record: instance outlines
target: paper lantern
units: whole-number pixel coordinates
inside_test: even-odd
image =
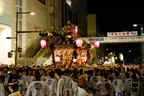
[[[83,42],[82,43],[82,39],[81,38],[77,38],[76,41],[76,43],[77,47],[81,47]]]
[[[42,39],[40,42],[42,48],[46,48],[46,46],[47,44],[45,39]]]
[[[87,57],[83,57],[81,58],[84,63],[87,61]]]
[[[60,57],[58,56],[55,57],[55,62],[59,62],[60,61]]]
[[[99,48],[99,40],[95,40],[94,42],[94,46],[95,48]]]
[[[76,25],[73,30],[73,34],[77,34],[78,28]]]

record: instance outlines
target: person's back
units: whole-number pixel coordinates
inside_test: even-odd
[[[89,83],[87,85],[88,89],[89,87],[90,89],[94,95],[95,95],[99,96],[100,94],[100,89],[98,85],[98,84],[100,81],[100,76],[92,76],[90,79]]]
[[[131,82],[129,73],[125,73],[125,77],[126,79],[124,84],[124,88],[126,96],[130,96],[130,90]]]
[[[115,74],[116,78],[113,82],[112,85],[113,85],[116,96],[122,96],[124,88],[124,85],[122,80],[118,78],[120,78],[120,75],[117,71]]]
[[[63,78],[61,78],[61,75],[62,73],[60,69],[56,69],[55,72],[55,76],[58,81],[57,86],[57,91],[56,96],[66,96],[65,83]]]
[[[25,69],[20,69],[20,77],[18,81],[19,81],[19,90],[18,91],[23,95],[25,95],[26,91],[28,87],[28,83],[27,78],[25,74]]]
[[[50,96],[50,92],[49,88],[45,82],[43,81],[35,81],[31,82],[29,86],[25,95],[26,96]]]
[[[3,84],[1,82],[0,85],[0,96],[5,96],[6,94],[6,92]]]
[[[85,90],[87,83],[88,82],[86,77],[84,76],[86,75],[83,75],[79,76],[79,77],[78,81],[79,85],[76,89],[75,95],[73,96],[90,96],[90,94]],[[98,95],[93,95],[96,96]]]
[[[144,87],[144,73],[142,77],[141,75],[139,78],[140,86],[140,92],[141,96],[144,96],[144,89],[143,91]]]
[[[69,84],[71,80],[72,79],[68,76],[63,76],[65,75],[61,76],[64,80],[67,93],[69,90]]]
[[[102,75],[102,81],[98,84],[100,88],[100,90],[101,96],[113,96],[113,91],[112,84],[111,84],[109,80],[108,82],[108,73],[106,72],[105,71]]]
[[[26,93],[25,96],[50,96],[50,91],[48,86],[45,82],[40,80],[41,76],[39,71],[37,69],[35,72],[35,77],[36,81],[31,82],[30,85],[29,85]]]
[[[138,82],[138,79],[136,75],[134,74],[133,73],[131,80],[130,92],[130,96],[138,96],[139,95],[140,87],[140,82]]]
[[[72,80],[71,81],[69,85],[69,96],[73,96],[75,94],[75,90],[78,86],[78,84]]]
[[[88,93],[84,90],[86,89],[80,88],[82,87],[77,87],[76,91],[74,96],[88,96]]]
[[[57,83],[56,79],[50,78],[45,81],[48,86],[50,90],[50,94],[56,94],[57,90]]]

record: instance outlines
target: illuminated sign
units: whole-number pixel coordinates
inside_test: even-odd
[[[89,38],[89,42],[90,41],[94,42],[96,40],[100,41],[104,41],[104,38]]]
[[[107,35],[108,37],[113,36],[134,36],[138,35],[138,32],[136,31],[129,31],[127,32],[107,32]]]
[[[113,41],[120,40],[143,40],[144,38],[143,36],[140,36],[136,37],[109,37],[108,39]]]

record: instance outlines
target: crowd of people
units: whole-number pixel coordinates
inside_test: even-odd
[[[87,68],[89,67],[81,68],[56,68],[49,66],[44,67],[36,66],[29,67],[27,66],[19,67],[15,67],[1,66],[0,69],[0,96],[144,96],[144,68],[141,66],[137,65],[127,66],[116,65],[114,66],[98,66],[94,68]]]

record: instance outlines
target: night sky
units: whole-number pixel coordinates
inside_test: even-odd
[[[93,0],[87,0],[87,13],[90,14],[95,14],[97,15],[97,19],[96,24],[97,22],[97,27],[99,28],[100,32],[112,32],[129,31],[139,31],[139,35],[140,33],[140,26],[136,27],[133,27],[133,24],[144,24],[144,7],[142,4],[142,2],[135,1],[127,2],[129,3],[123,2],[117,2],[119,1],[114,2],[101,0],[97,1]],[[141,57],[141,43],[122,43],[118,44],[106,44],[106,48],[110,49],[108,51],[104,50],[107,55],[109,51],[110,52],[115,52],[117,56],[121,52],[123,53],[127,63],[133,63],[136,58],[138,62],[138,58]],[[128,51],[131,50],[131,52]]]
[[[144,8],[142,4],[142,2],[132,2],[132,1],[128,3],[124,2],[107,2],[103,0],[98,1],[92,0],[87,0],[87,9],[88,14],[96,14],[97,16],[97,25],[101,32],[108,32],[127,31],[138,30],[141,28],[133,28],[133,26],[131,26],[135,23],[142,24],[144,24]]]

